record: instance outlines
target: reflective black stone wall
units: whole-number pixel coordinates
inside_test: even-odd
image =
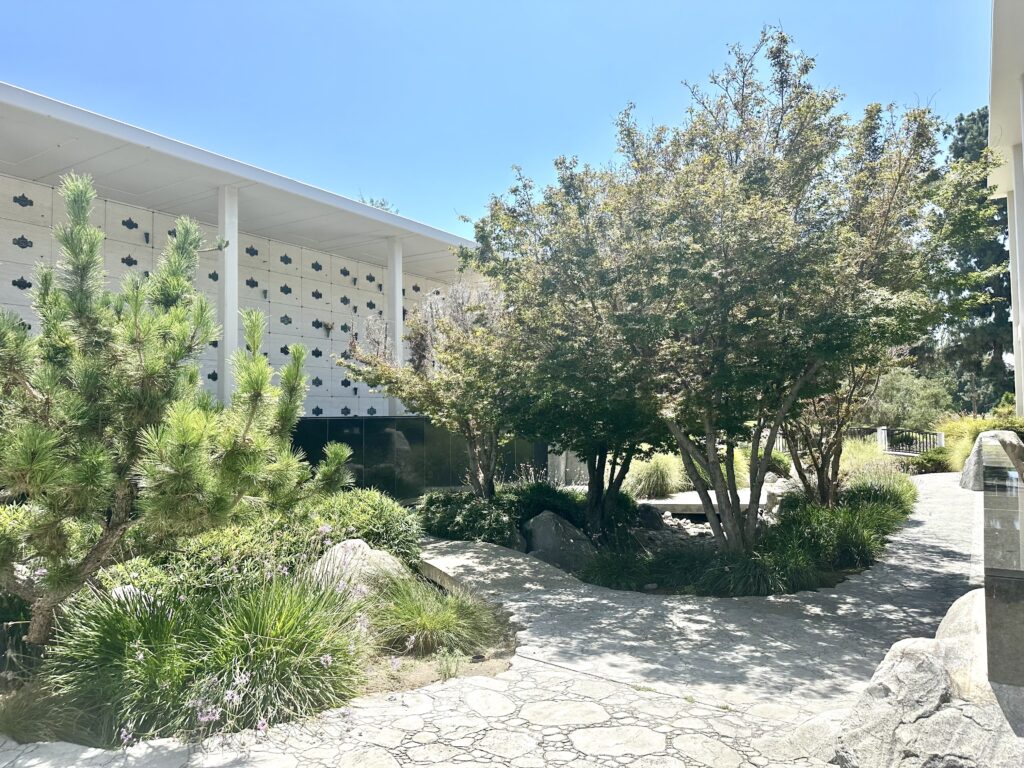
[[[401,500],[414,499],[429,489],[463,486],[468,466],[465,442],[461,437],[431,424],[428,419],[420,416],[395,417],[300,418],[292,443],[302,449],[314,465],[322,459],[324,445],[329,442],[344,442],[353,448],[352,464],[359,486],[377,488]],[[499,465],[502,477],[508,479],[516,475],[517,469],[525,465],[535,469],[546,469],[546,446],[522,440],[515,440],[505,446]]]

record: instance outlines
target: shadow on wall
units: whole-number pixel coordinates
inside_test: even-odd
[[[463,487],[468,467],[465,441],[459,436],[431,424],[428,419],[420,416],[393,417],[301,418],[293,436],[293,445],[302,450],[315,466],[322,458],[324,445],[329,442],[347,443],[353,449],[352,464],[358,486],[376,488],[402,500],[415,499],[431,488]],[[499,464],[504,479],[511,479],[522,464],[545,470],[547,462],[546,446],[515,439],[505,447]]]

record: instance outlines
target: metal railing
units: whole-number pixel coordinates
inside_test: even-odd
[[[899,455],[918,455],[927,451],[944,446],[944,433],[900,428],[878,427],[855,427],[849,429],[844,433],[846,439],[859,439],[874,438],[883,452]],[[776,438],[775,449],[788,453],[788,445],[781,435]]]

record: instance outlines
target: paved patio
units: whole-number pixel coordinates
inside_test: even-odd
[[[232,766],[350,766],[369,768],[404,766],[508,765],[525,768],[559,765],[581,768],[704,766],[736,768],[822,764],[805,756],[799,726],[809,720],[839,717],[865,685],[889,646],[903,637],[932,635],[948,606],[977,579],[979,563],[975,551],[976,495],[959,489],[955,474],[919,476],[920,500],[908,524],[892,541],[882,562],[831,590],[768,598],[726,599],[658,596],[608,590],[584,584],[534,558],[491,545],[445,542],[430,545],[425,554],[428,565],[504,604],[522,628],[511,669],[495,678],[460,678],[403,694],[369,697],[305,723],[274,727],[262,738],[246,733],[186,747],[173,741],[153,742],[117,754],[64,745],[0,746],[0,766],[150,766],[157,768]]]

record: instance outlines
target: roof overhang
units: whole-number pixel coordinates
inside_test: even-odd
[[[72,171],[91,174],[100,197],[176,215],[189,215],[206,223],[216,223],[218,190],[225,185],[239,189],[239,229],[250,234],[383,265],[387,263],[389,237],[401,239],[405,271],[450,279],[457,273],[457,259],[452,251],[459,246],[476,247],[473,241],[342,196],[10,85],[0,82],[0,173],[56,186],[62,174]]]
[[[1021,37],[1024,32],[1024,4],[1018,0],[993,0],[992,11],[992,38],[989,110],[989,146],[997,152],[1002,161],[1001,165],[989,175],[989,185],[997,187],[994,194],[1001,197],[1014,188],[1012,166],[1012,151],[1014,146],[1022,143],[1021,114],[1021,78],[1024,74],[1024,47]]]

